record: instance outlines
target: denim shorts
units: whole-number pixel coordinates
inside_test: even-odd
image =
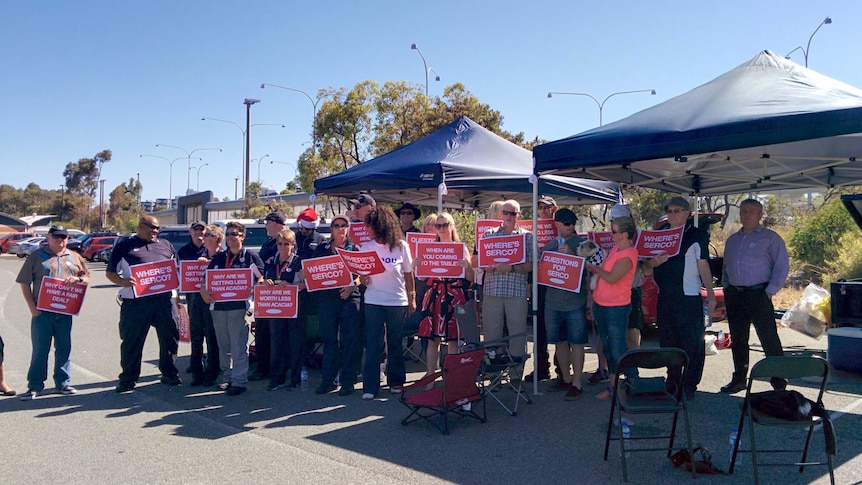
[[[545,324],[548,343],[555,343],[566,341],[572,344],[583,345],[587,343],[588,333],[588,327],[586,316],[585,307],[581,307],[577,309],[566,311],[561,311],[545,308]]]

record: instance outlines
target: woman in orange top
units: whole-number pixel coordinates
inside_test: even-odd
[[[617,360],[628,350],[626,340],[629,313],[631,309],[631,286],[634,278],[638,255],[632,241],[636,234],[636,229],[633,219],[629,217],[622,217],[613,220],[611,224],[612,236],[616,246],[612,248],[608,256],[600,266],[591,265],[591,270],[599,276],[596,288],[593,293],[594,308],[593,313],[596,320],[603,351],[608,363],[610,378],[609,388],[597,395],[596,399],[604,400],[610,398],[617,369]]]

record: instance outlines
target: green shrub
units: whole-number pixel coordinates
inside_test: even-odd
[[[828,274],[824,275],[824,282],[828,282],[835,281],[839,279],[854,279],[862,277],[862,235],[855,229],[845,233],[839,240],[839,247],[837,256],[835,260],[829,263],[829,270]]]
[[[797,215],[797,221],[788,242],[792,257],[805,265],[809,265],[819,272],[827,271],[831,264],[836,261],[841,247],[840,240],[843,235],[851,230],[856,231],[857,227],[840,200],[836,199],[825,204],[811,214],[805,215]]]

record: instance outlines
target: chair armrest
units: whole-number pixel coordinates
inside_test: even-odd
[[[415,388],[420,386],[424,386],[435,381],[442,376],[442,371],[438,371],[433,374],[424,376],[423,378],[408,385],[395,386],[394,389],[404,391],[409,391]]]

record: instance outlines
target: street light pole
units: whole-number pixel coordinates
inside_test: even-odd
[[[252,99],[246,98],[243,103],[246,105],[246,125],[245,134],[246,142],[245,163],[244,188],[243,193],[245,198],[246,194],[246,189],[248,185],[250,177],[250,125],[251,127],[250,118],[250,114],[251,106],[260,102],[260,99]]]
[[[598,99],[591,95],[586,93],[572,92],[549,92],[547,95],[548,98],[552,98],[554,94],[559,95],[567,95],[588,97],[595,102],[599,110],[599,126],[603,126],[603,106],[611,97],[622,94],[629,94],[634,93],[649,92],[653,95],[657,95],[655,89],[646,89],[644,90],[637,90],[616,92],[609,95],[600,103]]]
[[[805,67],[808,67],[808,60],[810,49],[810,45],[812,40],[814,36],[819,30],[823,25],[832,23],[831,17],[826,17],[818,26],[811,35],[808,40],[807,46],[804,49],[801,45],[797,47],[788,53],[785,57],[786,59],[790,59],[790,55],[794,52],[798,50],[802,50],[804,58]]]
[[[427,99],[429,92],[429,73],[433,71],[435,74],[435,81],[440,81],[439,73],[432,68],[428,68],[426,60],[417,45],[414,43],[410,45],[412,50],[416,50],[420,56],[422,60],[425,73],[425,95]]]
[[[298,175],[298,170],[295,164],[288,162],[284,162],[272,160],[271,159],[270,164],[278,164],[287,165],[293,168],[294,170],[294,175],[293,180],[295,181]]]
[[[183,159],[187,157],[181,157],[171,160],[165,157],[146,154],[141,154],[138,158],[148,157],[159,158],[164,160],[169,163],[169,196],[168,200],[172,200],[172,167],[174,163],[178,160]],[[199,156],[197,159],[200,160]]]
[[[203,163],[203,164],[197,167],[190,167],[192,168],[196,168],[197,170],[196,187],[196,191],[199,192],[200,171],[204,166],[208,166],[208,163]]]
[[[264,155],[258,159],[257,160],[258,168],[257,181],[259,185],[261,182],[261,171],[260,166],[263,159],[270,156],[271,155],[268,154]]]
[[[323,96],[318,96],[316,99],[311,97],[308,93],[302,90],[270,83],[262,83],[260,87],[263,89],[268,86],[300,93],[306,96],[312,104],[313,108],[312,127],[312,159],[316,154],[316,132],[314,124],[316,119],[316,112],[318,103],[323,99]]]
[[[235,200],[238,199],[238,192],[237,188],[238,184],[239,176],[235,176]]]
[[[64,220],[63,219],[65,201],[64,203],[65,189],[65,185],[61,183],[60,187],[61,191],[61,196],[60,217],[60,221]]]
[[[187,193],[190,188],[190,170],[191,166],[190,164],[192,156],[196,151],[211,150],[217,150],[222,153],[222,148],[198,148],[194,149],[190,152],[184,148],[179,146],[170,145],[164,144],[156,144],[156,147],[167,147],[179,149],[185,152],[187,156],[187,166],[188,170],[187,177]]]

